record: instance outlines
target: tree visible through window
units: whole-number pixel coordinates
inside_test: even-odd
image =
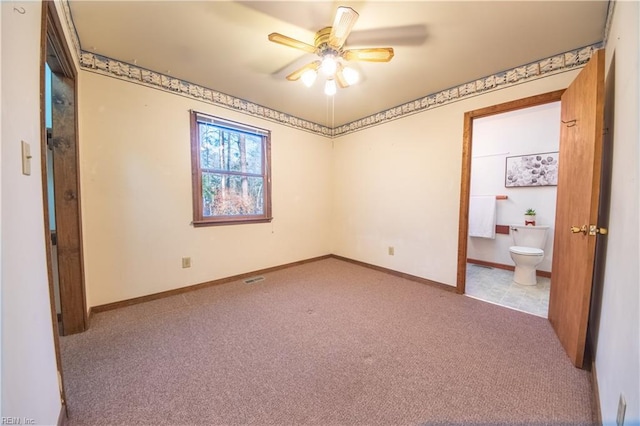
[[[192,111],[191,116],[191,139],[192,153],[194,226],[271,221],[270,187],[270,135],[269,131],[229,121]]]

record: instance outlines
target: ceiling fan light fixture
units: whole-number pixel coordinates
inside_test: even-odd
[[[321,68],[324,74],[328,76],[333,76],[335,73],[337,69],[337,63],[336,59],[334,55],[329,54],[323,57],[322,62]]]
[[[297,81],[301,79],[306,87],[311,87],[320,73],[325,80],[324,87],[324,92],[328,97],[336,94],[338,86],[342,88],[346,88],[359,82],[360,78],[359,72],[354,68],[345,66],[344,61],[383,62],[389,62],[394,56],[393,48],[389,47],[357,48],[358,49],[345,48],[345,43],[351,32],[359,16],[355,10],[349,7],[341,6],[336,9],[333,25],[322,28],[315,33],[314,45],[277,33],[269,34],[268,39],[272,42],[314,54],[318,56],[316,60],[291,72],[285,79],[292,81]]]
[[[344,67],[343,71],[342,72],[344,78],[348,85],[352,85],[356,84],[359,80],[359,73],[354,69],[350,67]]]
[[[324,91],[325,95],[330,96],[332,96],[336,94],[337,90],[337,86],[335,80],[331,79],[328,79],[325,84]]]
[[[315,81],[317,77],[317,73],[314,69],[309,69],[302,74],[301,79],[303,83],[306,87],[311,87]]]

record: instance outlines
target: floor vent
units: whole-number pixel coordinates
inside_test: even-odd
[[[262,281],[265,279],[263,276],[256,276],[244,280],[244,283],[248,284],[252,284],[257,282]]]

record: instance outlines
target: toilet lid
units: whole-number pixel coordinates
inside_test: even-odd
[[[544,251],[541,249],[528,247],[518,246],[513,246],[509,248],[511,252],[522,255],[543,255]]]

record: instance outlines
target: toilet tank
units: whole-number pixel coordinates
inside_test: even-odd
[[[544,249],[546,242],[548,230],[549,226],[535,226],[513,225],[511,227],[511,233],[513,240],[515,246],[528,247],[542,249]]]

